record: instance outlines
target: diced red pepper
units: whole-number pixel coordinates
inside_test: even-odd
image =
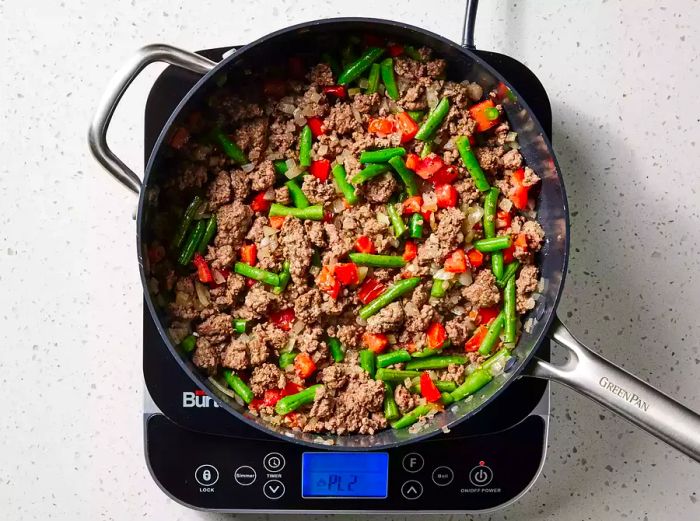
[[[366,332],[363,335],[362,339],[363,343],[368,349],[376,354],[382,353],[388,345],[388,338],[385,334],[377,333],[378,334]]]
[[[524,176],[524,169],[520,168],[513,172],[512,177],[514,188],[509,197],[515,207],[520,210],[524,210],[527,206],[528,202],[528,198],[529,186],[523,186]]]
[[[431,217],[432,216],[434,212],[433,211],[423,210],[420,213],[424,219],[424,223],[426,223],[426,224],[430,223]]]
[[[263,405],[269,407],[274,407],[278,401],[282,398],[282,391],[278,389],[266,389],[264,392],[263,401]]]
[[[407,198],[402,204],[403,214],[408,214],[419,213],[423,204],[422,196],[418,195]]]
[[[256,280],[248,278],[247,279],[246,277],[245,282],[246,287],[250,288],[254,286],[258,283]]]
[[[320,117],[312,117],[307,119],[307,123],[311,130],[313,136],[317,138],[321,135],[325,134],[325,127],[323,121]]]
[[[515,246],[514,244],[511,244],[511,246],[503,250],[502,250],[504,262],[504,264],[508,264],[514,260],[514,256]]]
[[[443,345],[447,338],[447,334],[445,328],[441,323],[437,322],[432,322],[427,331],[427,342],[428,348],[433,349],[438,349]]]
[[[430,377],[428,372],[424,371],[420,377],[420,388],[421,394],[427,401],[432,403],[437,401],[441,398],[441,394],[437,387]]]
[[[295,411],[292,411],[283,416],[285,423],[291,428],[299,428],[300,424],[299,423],[299,413]]]
[[[501,229],[510,228],[512,221],[512,217],[510,212],[502,211],[498,211],[496,225],[497,229]]]
[[[466,253],[470,266],[474,269],[481,267],[484,261],[484,257],[483,253],[473,248],[466,252]]]
[[[515,96],[511,90],[511,89],[501,82],[497,85],[496,91],[498,99],[501,100],[507,97],[512,100],[515,100]]]
[[[178,127],[175,132],[170,139],[169,143],[171,147],[177,150],[181,149],[185,145],[189,139],[190,135],[188,130],[184,127]]]
[[[499,307],[494,306],[487,308],[479,308],[478,313],[479,323],[488,325],[493,319],[497,317],[500,311]]]
[[[281,397],[287,396],[291,395],[296,394],[304,389],[304,387],[297,384],[289,380],[288,381],[284,388],[281,392]]]
[[[404,50],[403,46],[396,44],[392,44],[387,47],[387,51],[389,55],[389,56],[394,57],[401,56],[399,55],[403,54]]]
[[[248,404],[248,408],[253,411],[257,410],[264,405],[264,399],[255,398]]]
[[[367,304],[373,300],[381,294],[385,290],[385,286],[374,277],[368,277],[364,282],[360,288],[358,292],[358,298],[363,304]]]
[[[407,262],[409,262],[416,258],[417,254],[417,246],[415,242],[410,240],[406,241],[403,255],[403,259]]]
[[[446,165],[435,173],[431,178],[431,182],[436,186],[447,184],[451,184],[457,179],[458,175],[458,170],[456,166],[450,165]]]
[[[322,219],[324,223],[331,223],[333,220],[335,216],[336,215],[332,212],[330,211],[325,211],[323,215],[323,219]]]
[[[304,79],[305,73],[303,60],[298,56],[292,56],[288,58],[289,73],[292,78],[300,80]]]
[[[193,261],[194,264],[197,269],[199,281],[207,284],[213,282],[213,276],[211,271],[206,261],[201,254],[195,253]]]
[[[437,204],[439,208],[446,208],[455,207],[457,203],[457,199],[458,195],[457,191],[453,185],[448,184],[444,185],[438,186],[434,189],[437,197]]]
[[[468,267],[467,262],[467,258],[465,253],[463,249],[460,248],[455,250],[447,257],[445,261],[444,266],[445,271],[453,273],[465,273]]]
[[[394,123],[391,119],[385,118],[374,118],[370,120],[368,128],[368,132],[383,135],[387,135],[393,133],[395,128]]]
[[[292,325],[295,320],[295,313],[293,308],[286,309],[271,313],[269,316],[270,322],[279,328],[285,331],[291,330]]]
[[[326,86],[322,88],[323,93],[334,96],[338,98],[344,98],[346,95],[346,91],[344,86],[340,85],[334,85],[332,86]]]
[[[166,255],[166,251],[164,247],[160,244],[154,244],[148,248],[147,253],[150,265],[154,265],[160,262]]]
[[[328,266],[323,266],[323,267],[316,280],[316,284],[319,289],[329,294],[333,299],[337,298],[340,291],[340,284],[333,274],[331,270]]]
[[[527,235],[524,233],[519,233],[516,237],[513,244],[515,245],[516,249],[528,250],[526,249],[528,248]]]
[[[359,275],[357,265],[352,262],[347,263],[339,263],[334,266],[333,274],[340,283],[344,285],[353,285],[359,283]]]
[[[278,99],[284,97],[286,93],[286,82],[281,79],[269,79],[264,82],[263,87],[263,91],[266,96]]]
[[[474,352],[478,350],[482,342],[488,331],[488,326],[482,323],[476,330],[471,338],[466,342],[465,347],[465,352]]]
[[[272,202],[266,199],[265,198],[266,192],[258,192],[253,199],[250,205],[252,210],[255,212],[259,212],[263,213],[268,211],[270,207]]]
[[[440,157],[433,153],[432,153],[424,158],[419,160],[418,164],[415,169],[417,175],[426,180],[430,180],[434,174],[444,167],[444,162]]]
[[[277,229],[281,229],[283,225],[285,220],[285,216],[271,216],[269,217],[270,225],[271,227]]]
[[[417,169],[420,162],[420,158],[417,154],[413,153],[408,153],[405,161],[406,167],[414,171]]]
[[[401,132],[401,137],[400,142],[403,143],[407,142],[414,138],[419,128],[416,122],[411,118],[407,112],[399,112],[396,116],[398,127]]]
[[[375,253],[376,251],[375,247],[370,238],[366,236],[359,236],[355,242],[354,246],[357,251],[361,253]]]
[[[308,353],[302,352],[295,357],[294,362],[294,366],[296,374],[301,378],[305,379],[311,376],[316,370],[316,364]]]
[[[254,242],[250,244],[244,245],[241,248],[240,255],[241,261],[252,266],[256,264],[257,254],[257,248]]]
[[[309,169],[309,173],[318,179],[324,182],[328,179],[330,171],[330,161],[326,159],[312,161]]]
[[[500,118],[490,119],[487,115],[491,110],[489,109],[495,109],[493,101],[489,99],[476,104],[469,108],[469,112],[472,118],[476,123],[476,130],[479,132],[483,132],[493,127],[499,123]]]

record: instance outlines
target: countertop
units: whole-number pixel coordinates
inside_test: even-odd
[[[52,2],[0,0],[0,39],[4,64],[0,80],[0,284],[2,416],[0,423],[0,516],[4,519],[219,519],[214,515],[190,511],[167,498],[153,482],[144,463],[141,424],[142,401],[140,288],[135,257],[134,196],[108,178],[88,153],[85,130],[107,80],[138,46],[163,41],[191,50],[247,42],[288,24],[324,17],[357,15],[392,18],[418,25],[458,40],[461,33],[462,1],[455,0],[425,2],[247,1]],[[538,74],[551,96],[554,113],[554,144],[565,178],[571,211],[571,260],[560,313],[573,332],[597,351],[699,411],[700,218],[697,207],[700,196],[700,122],[699,6],[697,1],[551,2],[483,1],[477,21],[476,46],[513,55]],[[509,508],[473,519],[544,519],[565,521],[615,519],[691,521],[700,518],[700,466],[572,391],[553,384],[550,447],[542,475],[529,493]],[[141,171],[143,110],[146,94],[159,69],[153,66],[134,83],[116,114],[109,142],[126,163]]]

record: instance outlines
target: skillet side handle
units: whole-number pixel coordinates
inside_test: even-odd
[[[142,47],[131,58],[111,79],[100,101],[90,126],[88,134],[88,141],[92,154],[103,167],[124,186],[137,194],[141,191],[142,183],[140,178],[113,153],[107,144],[106,136],[112,116],[122,97],[131,83],[146,66],[155,62],[162,62],[181,67],[199,74],[205,74],[214,67],[216,63],[202,56],[164,44],[156,44]]]
[[[531,376],[548,379],[567,385],[627,419],[700,463],[700,416],[676,401],[592,351],[577,340],[556,317],[549,331],[549,337],[569,351],[570,360],[562,366],[557,366],[536,358],[535,364],[531,371]]]

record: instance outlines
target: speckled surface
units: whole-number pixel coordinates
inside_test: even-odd
[[[441,0],[426,3],[356,0],[351,3],[298,0],[281,2],[247,1],[52,2],[0,0],[0,39],[4,64],[0,80],[0,273],[0,319],[4,330],[0,361],[2,400],[0,427],[0,518],[5,519],[219,519],[212,515],[190,511],[168,499],[153,483],[144,464],[141,433],[140,292],[135,256],[133,212],[135,200],[100,170],[88,153],[84,135],[97,99],[111,73],[139,45],[161,41],[192,49],[244,42],[293,22],[340,15],[360,15],[402,19],[458,40],[461,30],[461,1]],[[700,269],[700,190],[699,99],[700,9],[697,1],[552,2],[481,2],[476,45],[514,55],[538,73],[553,100],[555,145],[569,192],[572,221],[572,253],[561,313],[574,333],[608,357],[699,411]],[[529,494],[507,509],[473,519],[543,519],[564,521],[614,519],[691,521],[700,518],[700,466],[569,390],[554,385],[549,455],[542,475]],[[114,149],[129,165],[140,166],[145,95],[159,68],[153,66],[135,83],[117,112],[110,138]]]

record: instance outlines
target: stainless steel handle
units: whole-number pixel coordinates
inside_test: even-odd
[[[569,351],[570,357],[566,364],[559,366],[537,359],[531,370],[531,376],[544,378],[562,383],[587,396],[639,426],[700,463],[700,416],[671,398],[592,351],[577,340],[556,317],[549,333],[550,338]]]
[[[113,153],[107,144],[106,135],[112,116],[122,97],[131,83],[146,66],[155,62],[163,62],[184,68],[199,74],[205,74],[214,67],[216,63],[202,56],[164,44],[152,44],[139,49],[131,58],[111,79],[100,101],[90,126],[88,136],[88,141],[92,154],[103,167],[123,185],[132,191],[138,194],[142,186],[140,178]]]

